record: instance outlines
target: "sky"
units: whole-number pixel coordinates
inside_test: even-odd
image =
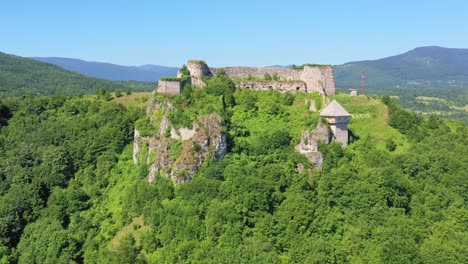
[[[0,52],[29,57],[64,57],[126,65],[155,64],[169,66],[180,66],[190,59],[203,59],[211,66],[256,66],[300,64],[306,63],[339,64],[352,61],[382,58],[402,53],[421,46],[440,46],[454,48],[468,48],[468,1],[447,0],[443,1],[379,0],[370,1],[352,0],[307,1],[297,0],[268,1],[242,0],[194,1],[174,0],[168,1],[108,0],[50,1],[0,0]]]

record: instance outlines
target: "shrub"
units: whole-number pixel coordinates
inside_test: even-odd
[[[390,151],[394,151],[395,150],[397,145],[396,144],[393,140],[393,139],[390,138],[386,140],[386,149]]]
[[[122,97],[122,93],[120,89],[116,89],[115,92],[115,96],[119,98],[120,97]]]

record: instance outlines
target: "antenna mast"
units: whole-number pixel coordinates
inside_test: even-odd
[[[365,81],[365,69],[363,68],[361,72],[361,94],[364,95]]]

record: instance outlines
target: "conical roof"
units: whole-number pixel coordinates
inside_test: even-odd
[[[320,113],[321,116],[326,117],[341,117],[352,116],[335,100],[334,100],[326,106]]]

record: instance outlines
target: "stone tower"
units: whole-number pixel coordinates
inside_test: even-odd
[[[330,125],[333,134],[335,139],[340,142],[345,146],[348,144],[348,130],[347,125],[350,121],[351,115],[335,100],[334,100],[326,106],[319,114],[326,119]]]
[[[206,86],[202,79],[203,76],[212,76],[212,73],[207,65],[204,61],[198,60],[191,60],[186,64],[187,68],[190,73],[191,77],[191,84],[200,87]]]

